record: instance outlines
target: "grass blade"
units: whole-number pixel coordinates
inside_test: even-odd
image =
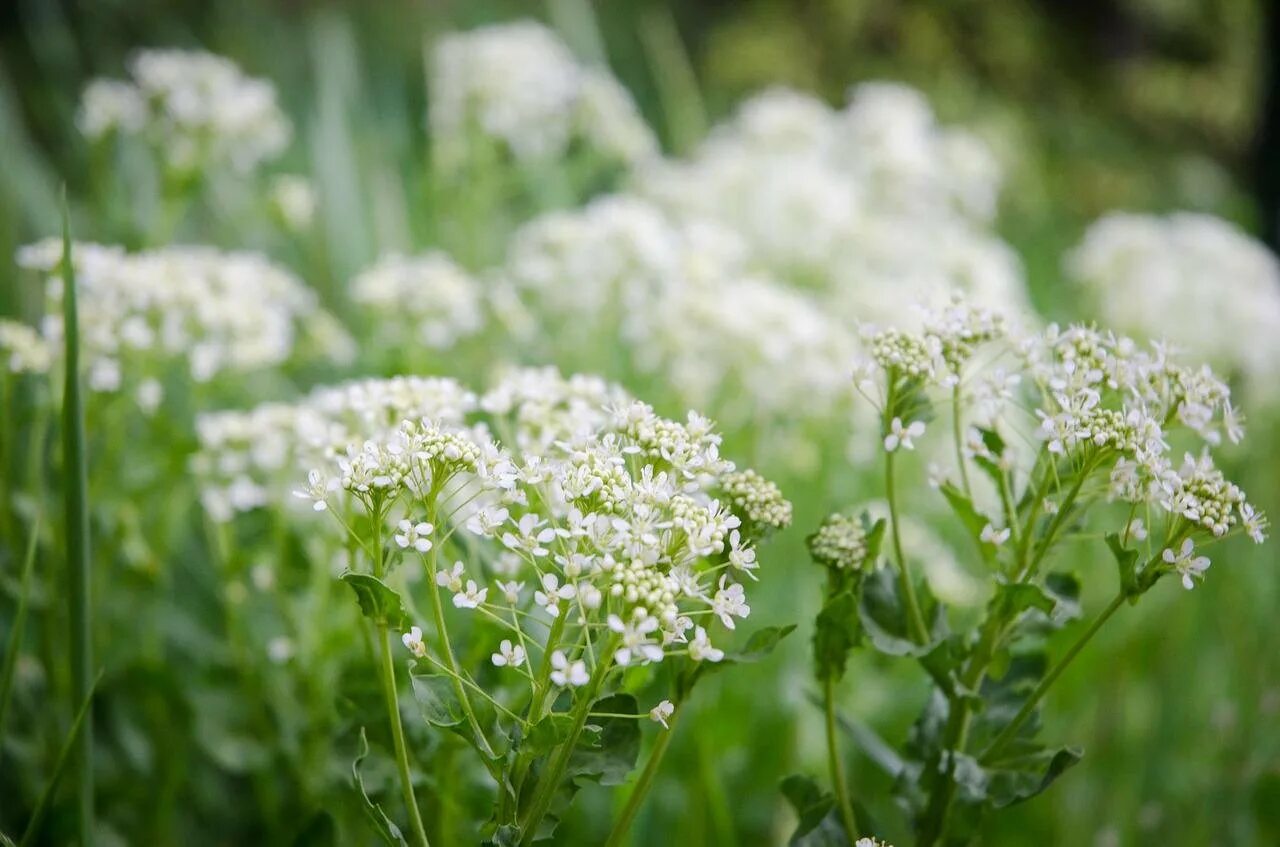
[[[80,706],[58,757],[53,774],[38,800],[29,822],[19,843],[19,847],[33,843],[38,834],[61,779],[73,755],[75,749],[82,741],[89,727],[85,719],[91,705],[93,695],[98,683],[98,679],[93,679],[90,684],[88,694]]]
[[[40,528],[40,521],[38,516],[33,524],[21,575],[18,604],[0,672],[0,739],[4,739],[8,708],[11,700],[13,678],[24,635],[28,600],[30,589],[30,578],[35,558]],[[3,744],[0,742],[0,757],[3,757]]]
[[[62,262],[65,378],[62,417],[67,567],[70,608],[71,685],[74,702],[86,704],[93,686],[92,665],[90,574],[90,546],[87,495],[87,469],[83,402],[80,389],[77,293],[74,268],[72,263],[69,216],[64,188],[62,211],[63,257]],[[77,787],[79,814],[79,845],[91,847],[94,811],[93,735],[91,722],[76,733]]]

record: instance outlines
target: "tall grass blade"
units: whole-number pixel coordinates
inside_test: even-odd
[[[80,388],[77,295],[75,275],[71,257],[70,222],[64,187],[62,210],[63,252],[62,262],[65,376],[62,415],[67,571],[70,606],[71,690],[74,702],[86,704],[93,685],[91,624],[90,553],[84,411]],[[92,721],[76,734],[77,788],[79,812],[79,847],[91,847],[94,812],[93,747]]]
[[[40,521],[38,516],[33,524],[21,575],[18,604],[0,672],[0,759],[3,755],[3,747],[2,740],[5,736],[8,709],[11,698],[14,674],[24,635],[31,576],[37,548],[40,528]]]
[[[707,133],[706,109],[692,61],[680,35],[673,12],[668,7],[654,8],[642,15],[639,33],[654,79],[663,111],[669,142],[673,151],[681,154],[689,152]]]
[[[62,777],[78,745],[83,742],[85,732],[89,731],[89,725],[85,720],[91,705],[93,695],[101,675],[90,681],[88,694],[80,706],[59,755],[49,782],[45,787],[38,800],[32,815],[19,843],[19,847],[34,843]]]

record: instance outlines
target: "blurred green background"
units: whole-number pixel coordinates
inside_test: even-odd
[[[1008,170],[999,231],[1023,256],[1035,305],[1052,320],[1075,317],[1071,295],[1059,284],[1061,254],[1104,211],[1194,209],[1223,214],[1272,241],[1280,158],[1272,141],[1274,13],[1263,0],[970,0],[882,3],[829,0],[463,2],[56,2],[13,0],[0,8],[0,255],[57,230],[59,185],[67,182],[78,238],[139,244],[128,209],[112,209],[72,120],[79,92],[90,77],[120,75],[128,53],[143,46],[197,46],[232,57],[250,74],[274,80],[298,135],[281,167],[312,174],[321,193],[321,238],[306,246],[265,241],[250,227],[194,222],[177,236],[227,247],[261,247],[302,274],[334,308],[343,306],[345,281],[385,251],[440,243],[448,199],[430,182],[425,153],[423,47],[437,33],[526,15],[549,21],[580,54],[605,57],[672,153],[687,150],[740,99],[766,86],[785,83],[839,103],[848,85],[867,79],[898,79],[925,90],[942,119],[974,128],[995,146]],[[986,837],[995,844],[1280,844],[1280,603],[1272,547],[1221,570],[1190,598],[1166,589],[1112,626],[1057,687],[1047,710],[1048,736],[1086,744],[1086,759],[1049,792],[999,818]],[[806,696],[808,624],[816,597],[816,575],[805,572],[801,538],[824,512],[858,496],[853,482],[825,490],[783,483],[797,502],[797,527],[762,556],[788,575],[762,584],[762,623],[802,621],[785,653],[704,691],[640,821],[634,843],[781,844],[788,831],[776,788],[778,778],[795,769],[819,770],[808,758],[821,729]],[[900,671],[864,658],[846,680],[848,710],[895,740],[905,734],[924,690]],[[1279,464],[1264,451],[1246,472],[1245,488],[1273,514],[1280,499]],[[599,840],[607,799],[590,793],[560,836],[565,844]],[[0,264],[0,313],[32,317],[37,306],[7,261]],[[491,241],[468,260],[475,266],[495,257],[514,221],[493,220]],[[210,843],[248,843],[230,807]],[[777,676],[795,679],[791,702],[773,702]],[[883,789],[870,765],[857,764],[853,783]]]

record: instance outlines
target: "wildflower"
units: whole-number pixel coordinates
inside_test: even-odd
[[[826,566],[841,569],[856,569],[862,567],[867,556],[866,535],[857,518],[837,513],[827,517],[817,531],[806,540],[811,554],[815,561]]]
[[[457,608],[475,609],[485,602],[488,589],[479,587],[475,581],[468,579],[464,590],[457,593],[453,596],[453,604]]]
[[[913,439],[922,436],[925,431],[925,424],[920,421],[915,421],[904,427],[900,418],[894,416],[890,425],[890,433],[884,438],[884,447],[887,452],[894,452],[900,446],[905,449],[914,450],[914,445]]]
[[[577,592],[573,584],[561,585],[558,577],[551,573],[546,573],[541,578],[542,589],[535,591],[534,598],[535,603],[542,608],[552,617],[556,617],[560,614],[559,601],[573,598]]]
[[[451,570],[438,570],[435,576],[435,580],[437,585],[450,591],[456,593],[463,591],[463,576],[465,572],[464,564],[460,561],[456,561]]]
[[[569,661],[563,651],[557,650],[552,653],[551,660],[552,671],[549,678],[555,685],[563,687],[569,686],[578,687],[586,685],[591,679],[584,660]]]
[[[1201,578],[1210,565],[1210,560],[1203,556],[1193,556],[1195,544],[1191,538],[1185,539],[1179,552],[1175,553],[1172,549],[1167,548],[1162,551],[1162,559],[1181,575],[1184,588],[1190,591],[1194,586],[1193,578]]]
[[[508,604],[515,606],[520,602],[520,594],[524,587],[525,583],[513,580],[505,582],[498,581],[497,584],[499,590]]]
[[[402,519],[398,524],[399,532],[394,535],[395,543],[404,550],[411,547],[421,553],[427,553],[432,547],[432,543],[429,537],[434,530],[433,525],[427,522],[414,523],[407,519]]]
[[[499,651],[492,654],[491,661],[497,667],[508,667],[517,668],[524,664],[526,656],[524,648],[518,644],[514,646],[509,639],[503,639],[499,646]]]
[[[1239,505],[1240,521],[1248,536],[1256,543],[1261,544],[1266,538],[1265,533],[1268,523],[1266,516],[1261,512],[1256,510],[1251,504],[1246,502]]]
[[[1135,518],[1129,522],[1125,530],[1125,537],[1133,539],[1137,541],[1144,541],[1148,536],[1147,530],[1141,518]]]
[[[695,661],[703,661],[718,662],[722,660],[724,656],[723,650],[713,647],[704,628],[697,625],[693,640],[688,643],[689,657]]]
[[[404,645],[415,658],[424,658],[427,654],[427,648],[422,638],[422,632],[420,628],[416,626],[412,626],[409,632],[402,634],[402,641]]]
[[[521,517],[517,524],[519,535],[508,532],[503,534],[502,541],[510,549],[523,552],[535,557],[545,557],[549,552],[543,545],[553,540],[557,536],[552,528],[543,528],[546,521],[539,520],[536,514],[530,512]]]
[[[306,487],[293,491],[293,496],[307,500],[312,500],[314,511],[325,511],[327,507],[327,495],[336,488],[336,480],[327,479],[320,471],[314,469],[308,472],[308,481]]]
[[[658,619],[650,615],[632,623],[625,623],[616,615],[610,614],[607,621],[610,630],[622,636],[621,641],[622,646],[615,651],[614,658],[619,665],[625,666],[630,664],[633,658],[638,658],[645,664],[662,660],[663,652],[660,646],[653,643],[648,636],[659,628]]]
[[[1012,530],[1008,527],[998,530],[990,523],[986,523],[980,534],[980,541],[997,547],[1003,545],[1009,538]]]
[[[649,713],[651,720],[662,725],[664,729],[670,730],[668,720],[673,716],[675,709],[674,704],[669,700],[664,699],[652,708]]]
[[[713,613],[718,616],[724,625],[730,630],[735,629],[734,616],[745,619],[750,613],[750,606],[746,604],[743,586],[739,583],[734,583],[726,587],[727,575],[721,575],[718,589],[712,601]]]

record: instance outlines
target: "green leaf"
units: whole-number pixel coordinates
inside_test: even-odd
[[[918,644],[911,638],[905,604],[899,595],[898,576],[891,568],[882,567],[868,574],[864,580],[862,593],[858,607],[859,618],[864,633],[879,652],[894,656],[921,656],[930,651],[937,639],[941,638],[946,626],[942,608],[935,603],[925,586],[921,586],[919,600],[927,626],[931,624],[930,643]]]
[[[847,847],[851,839],[844,831],[835,810],[836,803],[833,794],[821,789],[813,779],[805,775],[796,774],[785,777],[780,784],[780,791],[792,806],[798,819],[797,826],[788,843],[794,847]]]
[[[725,660],[735,663],[744,664],[754,663],[762,660],[771,654],[782,640],[795,630],[795,624],[765,627],[752,633],[741,650],[726,653]]]
[[[872,523],[867,512],[863,512],[860,517],[865,534],[866,562],[873,564],[877,561],[885,534],[887,524],[884,518],[879,519]]]
[[[23,847],[33,843],[39,834],[50,805],[75,750],[87,725],[86,717],[89,713],[101,674],[91,682],[87,695],[80,705],[69,732],[58,755],[52,775],[38,799],[19,844]]]
[[[978,512],[971,499],[951,482],[944,482],[940,487],[941,492],[977,546],[984,560],[989,563],[995,559],[996,547],[982,540],[981,535],[986,526],[993,523],[990,519]]]
[[[858,600],[852,591],[846,590],[829,599],[816,617],[813,644],[816,676],[820,680],[834,679],[838,680],[843,677],[850,651],[861,642],[862,628],[858,613]]]
[[[411,672],[411,679],[415,698],[419,705],[422,716],[431,725],[443,728],[452,728],[461,725],[465,718],[465,711],[457,695],[456,686],[451,678],[443,674],[431,674]]]
[[[572,717],[565,713],[554,713],[546,716],[530,727],[525,737],[522,751],[536,757],[545,755],[561,745],[569,738],[573,725]]]
[[[378,624],[385,624],[393,629],[399,629],[407,617],[400,595],[380,580],[370,575],[353,572],[346,572],[341,577],[342,581],[349,585],[354,592],[363,614],[368,618]]]
[[[390,819],[383,810],[380,805],[371,800],[366,791],[360,769],[361,764],[370,752],[364,727],[360,727],[358,753],[352,764],[353,779],[363,801],[363,809],[367,818],[383,842],[394,847],[409,847],[400,829]]]
[[[484,842],[485,847],[518,847],[521,839],[521,831],[519,827],[513,824],[505,824],[496,829],[491,839]]]
[[[1023,802],[1043,792],[1066,771],[1082,760],[1082,753],[1078,749],[1063,747],[1056,749],[1039,749],[1011,759],[1004,758],[986,768],[988,774],[987,797],[995,808],[1002,808]]]
[[[634,768],[640,751],[641,733],[638,720],[630,718],[590,717],[586,726],[596,731],[582,733],[569,761],[566,774],[572,777],[582,777],[596,781],[603,785],[617,785],[623,783]],[[629,694],[615,694],[599,699],[593,704],[592,711],[620,714],[639,714],[639,708],[635,697]]]
[[[1080,600],[1081,586],[1078,576],[1073,573],[1060,571],[1048,574],[1045,578],[1044,590],[1054,601],[1054,608],[1051,616],[1055,624],[1061,625],[1081,617],[1082,609]]]
[[[10,634],[3,661],[3,665],[0,669],[0,739],[4,738],[7,713],[11,698],[14,674],[24,635],[30,589],[30,579],[37,551],[40,526],[40,521],[38,515],[31,528],[31,534],[24,560],[21,574],[17,608],[10,629]]]
[[[1006,620],[1012,620],[1027,609],[1038,609],[1047,615],[1053,612],[1055,607],[1055,600],[1044,591],[1040,586],[1028,583],[1007,583],[998,585],[991,602],[993,613]]]
[[[989,428],[977,427],[984,445],[991,455],[999,459],[1004,453],[1006,446],[1004,439],[994,430]],[[973,461],[991,479],[998,489],[1003,485],[1005,471],[994,460],[975,456]]]
[[[1125,548],[1118,533],[1110,533],[1104,538],[1116,561],[1121,588],[1124,594],[1131,598],[1140,594],[1136,564],[1140,554],[1135,550]]]

